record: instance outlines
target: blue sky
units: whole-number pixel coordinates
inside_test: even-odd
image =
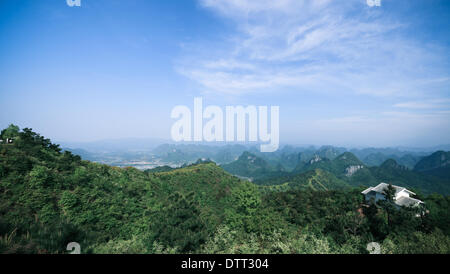
[[[1,0],[0,5],[0,127],[5,128],[10,123],[32,128],[47,137],[63,141],[87,141],[116,138],[170,138],[170,128],[174,121],[170,117],[171,108],[180,104],[192,107],[194,97],[201,96],[205,105],[280,105],[280,139],[281,143],[356,146],[431,146],[450,143],[450,1],[441,0],[381,0],[381,7],[369,7],[364,0],[281,0],[277,1],[223,0],[164,0],[81,0],[81,7],[68,7],[65,0]]]

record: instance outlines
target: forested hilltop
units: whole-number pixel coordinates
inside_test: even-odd
[[[0,143],[0,253],[65,253],[68,242],[80,242],[82,253],[368,253],[366,247],[368,242],[379,241],[383,253],[450,253],[450,198],[441,194],[418,195],[423,200],[429,213],[416,217],[417,211],[405,208],[397,210],[388,203],[367,207],[362,206],[361,188],[332,172],[340,165],[323,165],[319,168],[297,167],[298,172],[274,184],[258,185],[235,177],[212,162],[207,161],[176,169],[164,168],[151,171],[141,171],[134,168],[118,168],[83,160],[27,128],[21,130],[15,125],[1,131],[1,140],[13,140]],[[429,172],[431,164],[421,162],[423,169]],[[439,178],[445,178],[439,169]]]

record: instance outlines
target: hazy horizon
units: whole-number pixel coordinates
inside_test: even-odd
[[[116,139],[105,139],[81,142],[73,141],[51,140],[55,143],[60,144],[62,148],[81,149],[86,146],[92,146],[96,144],[113,145],[117,145],[126,141],[135,141],[139,143],[137,144],[124,143],[124,147],[131,145],[135,147],[142,147],[142,149],[149,149],[146,147],[138,145],[141,144],[150,143],[150,150],[161,145],[193,145],[217,147],[221,147],[238,145],[242,145],[248,147],[257,147],[260,142],[175,142],[169,139],[149,138],[118,138]],[[296,148],[306,148],[313,147],[316,149],[327,147],[329,147],[361,150],[366,149],[397,149],[401,151],[416,151],[426,152],[439,150],[443,150],[447,151],[450,150],[450,144],[444,144],[446,143],[430,146],[417,147],[397,145],[399,146],[360,146],[324,144],[312,144],[290,143],[280,143],[279,150],[283,149],[286,146],[290,146]]]

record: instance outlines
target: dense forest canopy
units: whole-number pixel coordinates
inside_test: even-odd
[[[402,182],[402,176],[412,176],[409,170],[398,169],[395,165],[374,168],[351,180],[344,176],[336,175],[332,171],[344,172],[337,159],[311,167],[314,163],[296,168],[300,172],[291,174],[282,173],[281,179],[270,179],[259,185],[235,177],[211,161],[202,161],[180,168],[165,167],[150,171],[141,171],[134,168],[118,168],[84,160],[68,151],[62,151],[59,146],[29,129],[12,125],[1,131],[0,139],[13,138],[13,143],[0,143],[0,253],[65,253],[68,242],[80,242],[82,253],[368,253],[366,247],[369,242],[379,242],[383,253],[450,253],[450,197],[435,193],[425,195],[418,192],[418,198],[425,202],[426,214],[419,214],[415,208],[395,209],[389,202],[363,207],[362,187],[355,181],[370,178],[373,184],[382,176],[389,180]],[[272,169],[257,160],[271,175],[281,169]],[[358,160],[347,154],[346,159],[359,165]],[[425,169],[429,166],[425,163],[420,163]],[[441,180],[440,187],[445,187]]]

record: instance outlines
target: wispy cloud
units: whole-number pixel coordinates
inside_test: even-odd
[[[398,103],[393,106],[399,108],[412,109],[444,109],[442,108],[450,109],[450,99],[446,98],[444,99],[434,99],[418,101],[411,101]]]
[[[308,1],[304,0],[255,1],[247,0],[201,0],[200,4],[205,8],[234,23],[236,27],[236,33],[231,37],[224,38],[222,49],[209,49],[207,54],[199,52],[190,52],[190,58],[179,65],[178,70],[207,90],[223,93],[236,94],[280,89],[288,87],[304,91],[317,92],[331,92],[404,97],[421,95],[429,85],[436,85],[436,79],[448,79],[445,63],[442,59],[446,50],[435,45],[420,43],[404,33],[407,24],[384,17],[381,8],[369,8],[362,0],[339,1],[323,0]]]

